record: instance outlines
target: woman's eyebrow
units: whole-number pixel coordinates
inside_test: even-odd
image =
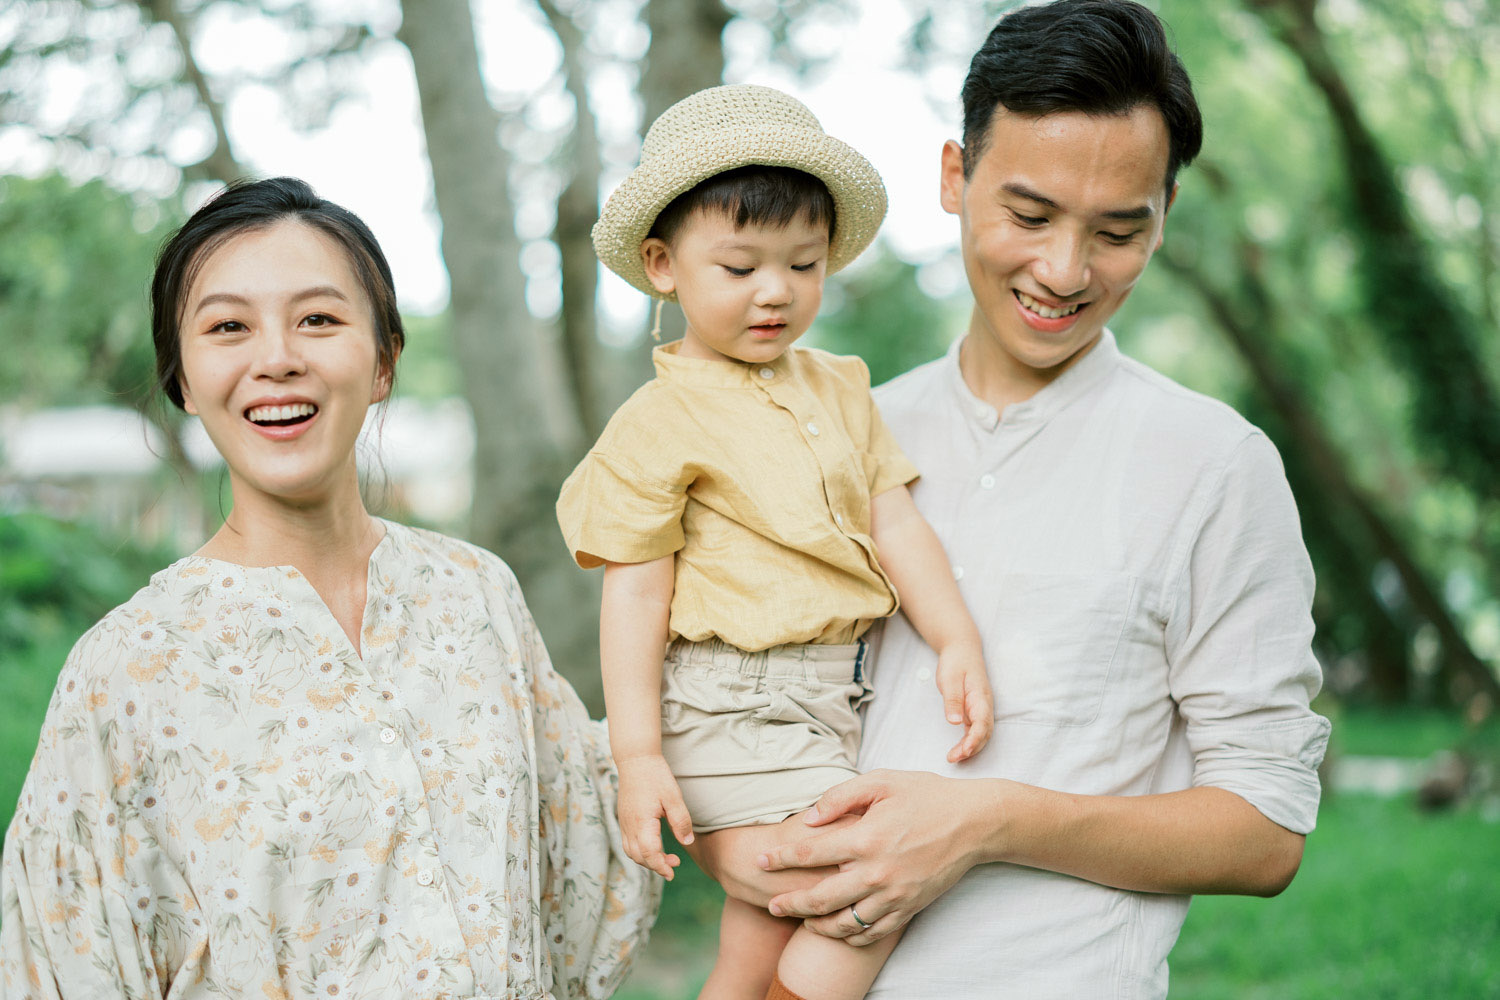
[[[287,301],[293,304],[314,298],[330,297],[349,302],[348,296],[332,285],[322,285],[308,288],[292,294]],[[224,303],[233,305],[248,306],[251,301],[244,296],[229,292],[216,292],[205,296],[198,302],[194,312],[194,316],[208,306]]]

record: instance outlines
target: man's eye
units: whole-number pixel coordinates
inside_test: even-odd
[[[753,268],[738,268],[727,265],[722,265],[727,272],[736,277],[745,277],[753,272]]]
[[[1043,225],[1047,220],[1043,217],[1035,217],[1023,215],[1012,210],[1013,217],[1021,224],[1028,227],[1037,227]]]
[[[1109,242],[1114,244],[1121,245],[1127,244],[1133,240],[1136,234],[1134,233],[1119,233],[1108,231],[1102,231],[1101,236]]]

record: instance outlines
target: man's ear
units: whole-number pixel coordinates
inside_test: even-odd
[[[1160,249],[1164,242],[1165,228],[1166,219],[1171,208],[1174,203],[1180,188],[1180,183],[1174,180],[1174,183],[1163,211],[1163,225],[1155,244],[1153,252]]]
[[[966,183],[963,166],[963,150],[957,141],[951,139],[946,141],[942,149],[940,173],[940,202],[943,209],[950,214],[961,214],[963,194]]]
[[[642,241],[641,252],[645,272],[652,285],[660,294],[667,295],[675,291],[675,279],[673,275],[670,248],[664,240],[656,237],[650,237]]]

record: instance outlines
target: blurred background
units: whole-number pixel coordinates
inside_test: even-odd
[[[833,281],[810,343],[866,357],[877,382],[939,355],[962,330],[969,306],[951,220],[936,204],[938,149],[959,131],[958,91],[970,56],[1006,4],[879,0],[0,0],[0,827],[8,823],[60,665],[81,631],[168,562],[200,545],[229,509],[224,472],[196,424],[152,396],[146,280],[162,237],[223,184],[238,177],[294,173],[367,219],[391,257],[410,334],[393,404],[370,418],[365,466],[372,506],[388,517],[450,531],[497,551],[517,570],[554,658],[598,714],[596,577],[573,568],[552,517],[557,487],[619,402],[650,375],[645,299],[596,265],[587,235],[605,196],[635,161],[642,129],[678,97],[718,82],[770,83],[804,98],[830,131],[870,155],[891,189],[892,209],[881,243]],[[1317,651],[1326,675],[1319,709],[1335,720],[1322,818],[1295,884],[1278,900],[1197,899],[1173,959],[1173,997],[1500,997],[1500,331],[1500,10],[1489,0],[1158,0],[1204,106],[1206,153],[1182,177],[1164,248],[1113,326],[1124,350],[1190,387],[1228,401],[1272,435],[1286,464],[1318,575]],[[711,963],[719,890],[689,870],[669,888],[657,935],[620,996],[690,998]]]

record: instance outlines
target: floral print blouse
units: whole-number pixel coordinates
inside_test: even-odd
[[[63,669],[4,850],[0,959],[7,998],[289,998],[438,997],[531,1000],[608,997],[655,919],[661,881],[625,857],[615,816],[615,780],[604,732],[551,665],[511,571],[493,554],[439,535],[388,523],[370,562],[360,656],[307,580],[290,567],[248,568],[198,556],[177,561],[82,638]]]

